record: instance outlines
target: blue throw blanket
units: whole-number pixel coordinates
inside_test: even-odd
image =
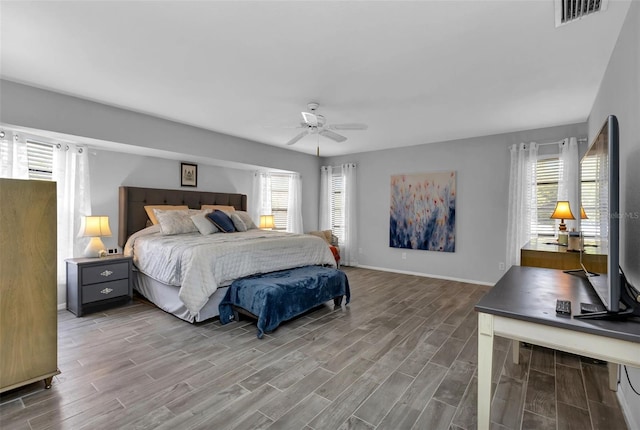
[[[253,276],[234,281],[228,289],[224,298],[219,306],[220,321],[223,325],[233,320],[233,312],[232,305],[242,308],[257,316],[258,338],[262,338],[264,333],[273,331],[282,322],[288,320],[324,303],[329,300],[340,299],[336,304],[340,304],[342,296],[346,296],[346,303],[350,302],[350,291],[347,277],[344,272],[336,269],[318,266],[306,266],[304,267]]]

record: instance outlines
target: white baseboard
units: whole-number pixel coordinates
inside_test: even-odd
[[[425,277],[439,279],[449,280],[459,282],[470,283],[474,284],[490,286],[494,286],[495,283],[486,282],[482,281],[465,279],[446,276],[438,275],[416,272],[399,270],[373,266],[359,265],[356,267],[362,268],[382,271],[396,273]]]
[[[63,304],[58,304],[57,309],[58,310],[65,310],[66,308],[66,303],[61,303]]]

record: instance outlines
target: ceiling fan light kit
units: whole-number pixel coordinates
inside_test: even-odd
[[[301,112],[303,120],[297,128],[301,128],[304,130],[288,141],[285,145],[292,145],[296,143],[306,135],[313,134],[321,135],[325,137],[340,143],[346,141],[347,137],[337,133],[331,130],[365,130],[369,127],[365,124],[354,123],[338,124],[326,124],[325,116],[315,113],[319,106],[318,102],[308,102],[307,107],[310,112]],[[318,143],[317,154],[319,154],[319,145]]]

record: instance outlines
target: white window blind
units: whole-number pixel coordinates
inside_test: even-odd
[[[274,217],[274,230],[286,230],[287,224],[288,195],[289,193],[289,175],[270,174],[271,188],[271,199],[272,213]]]
[[[29,179],[42,180],[52,180],[53,160],[53,145],[51,144],[27,140],[27,154],[29,174]]]
[[[537,194],[537,201],[538,215],[537,220],[532,220],[531,232],[540,236],[554,236],[557,232],[556,221],[550,218],[557,203],[558,189],[558,183],[562,173],[562,164],[558,158],[539,159],[536,164]],[[597,159],[583,160],[581,168],[581,202],[588,219],[581,220],[581,230],[586,237],[593,237],[600,234],[600,223],[598,207],[602,207],[602,202],[598,205]],[[575,213],[574,217],[579,217],[580,213]]]
[[[332,200],[331,223],[331,228],[334,235],[338,238],[341,243],[344,239],[344,226],[345,222],[344,215],[344,181],[341,173],[334,173],[331,178],[331,196]]]
[[[556,205],[558,193],[558,184],[561,172],[561,164],[559,158],[550,158],[538,160],[536,166],[537,192],[537,211],[538,215],[537,220],[532,220],[531,232],[535,235],[548,236],[554,236],[556,232],[556,225],[555,220],[550,218]]]

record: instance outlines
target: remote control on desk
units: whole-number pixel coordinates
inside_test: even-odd
[[[557,299],[556,306],[556,313],[562,315],[571,315],[571,302],[572,301],[568,300]]]

